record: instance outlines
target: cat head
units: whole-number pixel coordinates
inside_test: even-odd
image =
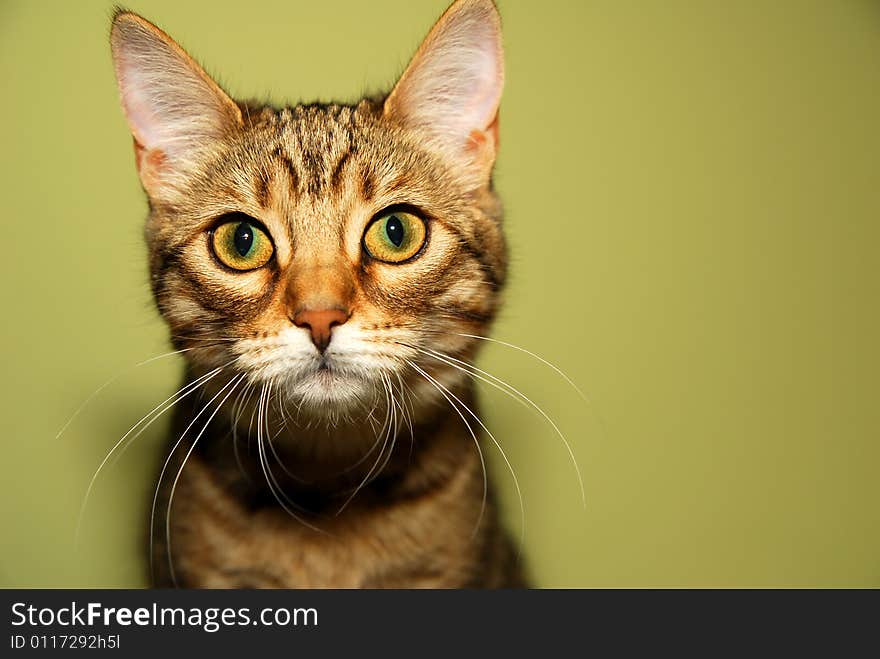
[[[504,80],[499,18],[492,0],[458,0],[439,19],[388,96],[352,104],[311,104],[285,108],[259,107],[233,100],[168,35],[138,15],[121,11],[112,20],[111,47],[124,113],[133,136],[137,169],[151,208],[146,228],[152,287],[159,310],[195,373],[223,367],[255,384],[271,385],[299,407],[315,414],[370,405],[390,383],[418,387],[439,397],[425,374],[448,386],[460,378],[460,371],[431,353],[432,349],[457,358],[474,351],[474,335],[484,334],[496,311],[507,266],[500,207],[490,179],[498,145],[498,110]]]

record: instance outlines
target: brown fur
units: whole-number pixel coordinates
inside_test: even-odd
[[[449,358],[471,362],[479,343],[463,334],[485,335],[497,310],[507,268],[499,202],[490,182],[497,142],[497,106],[458,143],[426,126],[418,110],[420,75],[446,34],[471,25],[497,32],[497,15],[490,0],[459,0],[442,18],[389,98],[364,100],[354,105],[316,104],[277,109],[232,102],[168,36],[133,13],[118,13],[111,38],[125,108],[135,139],[138,170],[152,206],[146,229],[153,292],[176,347],[185,351],[188,384],[204,377],[198,393],[179,402],[166,466],[160,481],[151,532],[154,584],[205,587],[511,587],[523,584],[518,559],[499,523],[491,491],[485,501],[482,460],[468,426],[480,431],[467,409],[475,409],[473,385]],[[136,68],[146,56],[181,69],[172,100],[191,92],[202,110],[188,119],[186,99],[175,109],[198,134],[158,143],[140,92],[154,74]],[[218,264],[210,245],[211,228],[230,213],[242,213],[262,223],[276,248],[270,263],[251,271],[232,272]],[[404,208],[425,220],[428,239],[417,256],[399,265],[377,261],[362,249],[362,235],[372,219],[386,208]],[[326,354],[309,345],[308,332],[292,322],[299,312],[315,309],[344,309],[346,322],[334,330]]]

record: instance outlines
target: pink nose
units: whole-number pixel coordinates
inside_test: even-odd
[[[331,333],[333,328],[346,322],[349,317],[349,313],[340,309],[326,309],[312,310],[302,310],[294,315],[293,321],[296,326],[309,329],[313,343],[322,354],[331,342]]]

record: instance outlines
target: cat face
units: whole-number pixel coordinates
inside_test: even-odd
[[[111,41],[124,110],[134,137],[138,170],[152,207],[147,226],[152,285],[158,306],[195,372],[224,367],[274,389],[311,414],[370,407],[389,385],[423,386],[426,373],[449,385],[460,371],[429,354],[433,348],[452,355],[468,355],[475,335],[484,334],[496,311],[505,274],[505,248],[500,226],[500,205],[490,185],[497,144],[497,113],[503,79],[498,16],[490,0],[459,0],[440,19],[389,96],[382,100],[365,99],[354,105],[302,105],[281,110],[233,102],[166,34],[136,15],[122,12],[115,17]]]

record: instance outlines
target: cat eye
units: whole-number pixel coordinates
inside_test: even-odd
[[[364,246],[369,255],[374,259],[388,263],[401,263],[411,258],[417,254],[425,243],[427,233],[426,226],[423,220],[414,214],[403,211],[396,211],[380,215],[367,227],[363,240]]]
[[[273,255],[274,249],[270,238],[257,222],[243,215],[236,215],[234,219],[222,223],[212,230],[211,243],[213,251],[220,262],[232,269],[240,271],[254,270],[261,267],[267,263]]]

